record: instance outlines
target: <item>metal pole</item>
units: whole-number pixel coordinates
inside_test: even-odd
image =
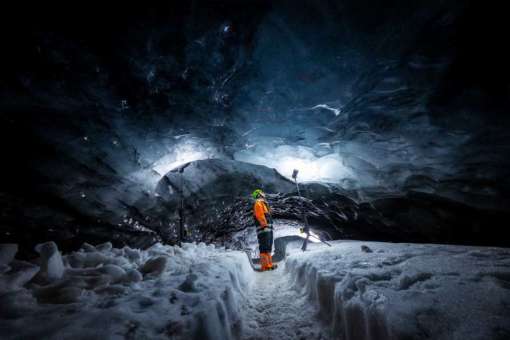
[[[304,226],[303,230],[306,234],[306,238],[302,246],[302,251],[305,251],[307,247],[308,240],[310,236],[310,232],[306,215],[303,208],[303,212],[302,216],[305,227]],[[299,186],[297,180],[297,176],[299,171],[297,169],[293,169],[292,177],[295,181],[298,194],[299,197],[302,198],[300,193]]]
[[[180,196],[179,217],[179,239],[178,243],[179,247],[181,247],[184,236],[184,186],[183,175],[184,167],[183,167],[179,169],[180,179]]]
[[[303,230],[306,234],[306,238],[302,246],[302,251],[306,251],[308,241],[311,236],[331,247],[331,246],[332,245],[316,236],[312,235],[311,235],[306,214],[303,208],[303,219],[305,226]],[[292,177],[295,181],[297,189],[298,195],[301,199],[302,197],[300,193],[299,186],[297,180],[298,170],[294,169],[292,176]]]
[[[302,216],[305,226],[305,232],[308,227],[308,223],[306,213],[305,215],[304,210]],[[298,195],[301,199],[302,198],[297,180],[297,178],[294,178],[296,184]]]

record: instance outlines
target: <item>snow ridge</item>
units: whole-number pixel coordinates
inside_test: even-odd
[[[331,329],[333,338],[349,340],[402,339],[501,339],[510,337],[510,292],[508,283],[510,251],[504,248],[455,246],[447,245],[401,244],[376,242],[336,241],[331,248],[311,244],[311,252],[290,254],[286,263],[286,270],[291,276],[293,286],[299,291],[303,291],[319,310],[319,317]],[[368,245],[371,252],[363,251],[361,245]]]
[[[357,339],[361,340],[388,339],[510,339],[510,250],[504,248],[346,241],[334,241],[332,247],[311,243],[307,252],[291,248],[285,262],[275,272],[253,273],[245,253],[203,244],[183,244],[182,248],[157,244],[146,250],[113,248],[111,243],[96,245],[84,244],[80,250],[66,255],[60,253],[55,243],[49,242],[36,246],[41,257],[31,262],[16,260],[17,245],[0,245],[0,338],[5,339],[238,339]]]
[[[385,298],[371,292],[367,294],[359,278],[351,274],[346,274],[340,282],[339,278],[320,271],[310,263],[300,264],[296,261],[292,260],[287,263],[288,269],[293,277],[295,286],[304,289],[309,299],[314,302],[318,308],[320,319],[327,324],[332,331],[333,338],[348,339],[382,339],[380,340],[391,339],[382,304]],[[354,292],[361,289],[358,295]]]
[[[240,308],[245,298],[245,292],[250,289],[253,274],[243,253],[230,251],[205,244],[184,244],[182,248],[157,244],[145,251],[126,247],[117,250],[109,243],[93,246],[85,243],[79,251],[62,256],[53,241],[36,246],[42,256],[33,263],[13,259],[16,247],[12,245],[0,245],[1,270],[0,277],[0,339],[38,338],[43,339],[228,339],[239,338],[243,327]]]

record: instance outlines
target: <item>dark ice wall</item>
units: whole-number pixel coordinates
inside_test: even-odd
[[[172,167],[198,159],[213,158],[241,160],[277,168],[283,174],[298,163],[309,179],[333,182],[356,193],[360,202],[383,194],[400,195],[417,192],[455,201],[477,209],[506,211],[509,204],[509,53],[505,47],[507,26],[502,5],[470,1],[249,1],[187,1],[145,6],[86,3],[61,5],[43,4],[5,9],[3,14],[0,92],[0,141],[2,146],[1,207],[0,226],[3,239],[29,244],[42,239],[58,239],[72,247],[83,240],[112,239],[142,246],[153,243],[170,224],[167,218],[145,214],[161,203],[154,191],[157,183]]]

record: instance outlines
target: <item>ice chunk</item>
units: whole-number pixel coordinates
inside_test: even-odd
[[[112,243],[110,242],[106,242],[101,244],[100,244],[95,247],[98,251],[104,252],[109,251],[112,249]]]
[[[148,260],[140,269],[140,271],[144,274],[159,275],[164,271],[165,271],[167,264],[167,257],[163,256],[158,256],[160,257],[153,258]]]
[[[0,244],[0,266],[3,265],[8,265],[14,258],[18,250],[18,248],[17,244]]]
[[[47,242],[40,244],[36,245],[35,249],[41,256],[40,260],[41,262],[41,274],[49,280],[56,280],[62,278],[64,271],[64,266],[62,258],[57,246],[54,242]]]
[[[73,268],[81,268],[83,267],[86,260],[86,256],[85,254],[80,252],[75,252],[77,253],[74,253],[65,257],[69,265]]]
[[[98,269],[99,272],[106,275],[110,277],[112,282],[118,282],[123,280],[126,274],[125,270],[118,266],[112,264],[108,264]]]
[[[111,263],[113,259],[99,252],[95,251],[96,252],[92,252],[86,253],[84,266],[87,267],[95,267],[102,264]]]
[[[86,252],[95,252],[96,250],[96,248],[92,245],[85,242],[85,243],[82,244],[81,250],[85,251]]]
[[[131,269],[133,270],[129,270],[126,272],[125,281],[128,282],[138,282],[142,281],[143,277],[141,273],[137,270],[135,269]]]
[[[85,268],[96,267],[101,265],[110,264],[118,264],[123,261],[121,258],[117,259],[112,256],[108,256],[98,251],[91,252],[76,252],[72,254],[67,256],[66,258],[69,264],[74,268]]]
[[[140,253],[138,250],[129,248],[130,247],[125,247],[123,248],[125,256],[129,259],[133,261],[136,261],[140,259]]]

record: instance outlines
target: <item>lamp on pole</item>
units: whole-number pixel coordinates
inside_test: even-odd
[[[311,235],[310,229],[307,218],[306,214],[303,209],[303,214],[302,216],[304,224],[304,228],[301,229],[301,233],[302,232],[306,233],[306,238],[301,247],[302,251],[306,251],[308,241],[309,241],[310,236],[312,236],[322,242],[329,246],[331,246],[329,243],[314,235]],[[297,178],[299,171],[298,169],[294,169],[292,174],[292,178],[293,178],[296,184],[297,192],[299,197],[302,198],[297,180]]]

